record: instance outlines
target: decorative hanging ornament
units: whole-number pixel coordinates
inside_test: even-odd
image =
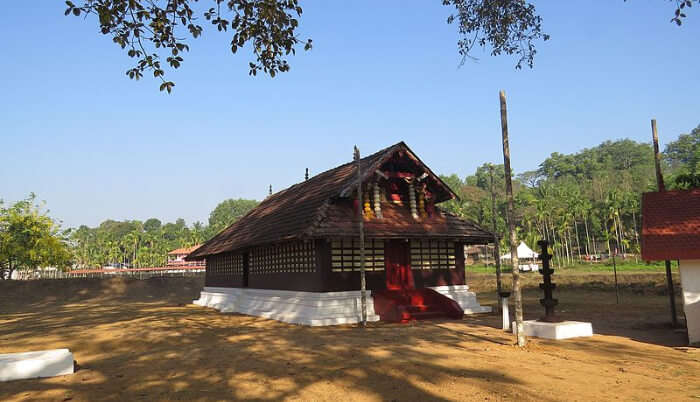
[[[373,186],[374,212],[376,217],[380,219],[382,219],[381,204],[379,185],[377,181],[374,181]]]
[[[367,191],[364,192],[363,201],[363,212],[365,219],[372,219],[374,216],[371,206],[371,201],[370,203],[369,195]]]
[[[418,211],[421,218],[425,218],[427,217],[427,213],[425,207],[425,199],[424,188],[419,191],[418,192]]]
[[[411,214],[415,220],[419,218],[417,211],[416,200],[416,194],[414,186],[413,180],[407,180],[408,181],[409,195],[409,203]]]

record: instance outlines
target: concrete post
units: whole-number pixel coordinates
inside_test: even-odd
[[[509,307],[508,302],[510,293],[506,292],[499,293],[501,303],[502,311],[502,326],[504,331],[510,332],[510,326]]]

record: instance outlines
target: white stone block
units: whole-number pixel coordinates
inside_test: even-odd
[[[559,340],[577,337],[588,337],[593,335],[592,324],[587,322],[567,321],[554,323],[544,322],[533,320],[524,321],[524,331],[526,336],[543,338],[548,339]],[[513,335],[516,331],[516,322],[512,321]]]
[[[73,354],[67,349],[50,350],[20,353],[0,354],[0,381],[6,381],[44,377],[50,377],[71,374],[74,372],[74,363]]]
[[[481,306],[478,301],[474,292],[469,291],[468,285],[448,285],[444,286],[429,287],[433,290],[457,302],[460,306],[466,315],[470,314],[487,313],[491,312],[492,310],[490,306]]]

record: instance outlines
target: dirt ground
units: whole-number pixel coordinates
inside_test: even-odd
[[[689,400],[700,398],[700,350],[685,346],[685,333],[668,328],[667,298],[663,294],[663,276],[646,275],[622,277],[622,300],[617,306],[607,278],[558,278],[561,317],[592,321],[596,336],[557,342],[533,339],[522,351],[513,345],[513,338],[499,329],[500,317],[496,314],[467,317],[460,321],[438,320],[405,325],[377,323],[365,329],[349,326],[310,328],[234,314],[224,314],[189,304],[201,288],[201,278],[152,279],[143,281],[116,279],[15,282],[0,282],[0,353],[70,347],[80,367],[74,375],[0,383],[0,400],[54,400],[58,401],[131,400],[386,400],[405,401],[428,400]],[[537,277],[525,277],[525,318],[537,318],[542,310],[538,303]],[[470,275],[469,280],[483,304],[494,304],[492,276]]]

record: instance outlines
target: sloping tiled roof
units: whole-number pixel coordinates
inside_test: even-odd
[[[168,252],[168,255],[176,255],[189,254],[193,251],[202,246],[198,244],[190,247],[180,248]]]
[[[364,230],[367,237],[399,238],[411,238],[424,237],[428,234],[432,237],[459,238],[469,237],[469,242],[476,244],[486,243],[493,240],[493,234],[468,221],[448,213],[439,210],[431,216],[416,220],[412,217],[408,206],[398,206],[391,203],[382,204],[382,211],[383,219],[372,219],[364,221]],[[356,211],[353,207],[353,200],[337,200],[329,205],[324,216],[317,225],[313,232],[314,237],[328,237],[359,236]]]
[[[351,197],[357,185],[356,164],[351,162],[322,173],[270,196],[261,202],[258,206],[189,255],[186,259],[195,259],[256,245],[265,244],[300,238],[352,236],[357,230],[351,208],[341,208],[342,202],[352,202],[346,197]],[[474,235],[479,239],[493,239],[492,235],[473,224],[450,215],[437,215],[424,221],[398,226],[396,222],[413,221],[408,212],[408,220],[397,208],[395,212],[383,206],[384,222],[365,222],[366,235],[406,237],[429,234],[439,236],[461,237]],[[452,190],[429,169],[404,143],[400,142],[360,160],[364,180],[372,177],[376,169],[397,152],[404,151],[408,157],[424,167],[441,191],[436,194],[436,203],[457,197]]]
[[[652,192],[643,194],[642,205],[642,258],[648,261],[657,260],[700,259],[700,189],[683,191]]]

